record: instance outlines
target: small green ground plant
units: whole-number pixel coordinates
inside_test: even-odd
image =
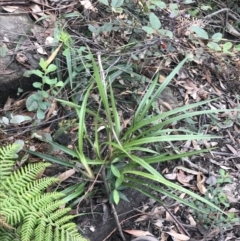
[[[167,142],[208,139],[212,138],[216,138],[216,136],[197,134],[187,130],[177,130],[183,134],[177,135],[173,133],[175,130],[165,128],[168,124],[198,115],[211,113],[216,110],[192,111],[193,109],[210,102],[209,100],[177,108],[173,110],[155,115],[148,115],[153,103],[162,91],[184,64],[187,60],[187,58],[182,61],[172,72],[166,79],[163,84],[158,85],[158,77],[151,83],[143,98],[139,101],[138,106],[131,122],[128,127],[123,127],[118,112],[111,82],[107,77],[104,81],[99,68],[92,55],[93,75],[81,105],[69,101],[57,99],[60,103],[75,108],[77,114],[79,119],[78,134],[78,145],[75,150],[71,150],[56,143],[51,143],[54,147],[58,148],[71,156],[76,162],[80,162],[83,168],[82,173],[87,177],[94,180],[100,171],[105,181],[105,187],[112,203],[118,204],[121,198],[127,200],[121,190],[125,188],[133,188],[154,199],[161,202],[157,196],[152,195],[153,191],[160,194],[166,195],[176,200],[201,212],[205,211],[178,197],[177,191],[183,192],[189,195],[195,199],[221,212],[223,211],[207,199],[196,194],[164,178],[152,165],[157,163],[174,160],[203,152],[203,150],[185,153],[168,155],[165,153],[159,153],[151,148],[151,144],[155,144],[161,142]],[[93,88],[93,86],[97,86],[96,90],[100,96],[99,109],[92,109],[87,106],[90,92]],[[94,121],[94,136],[92,139],[88,133],[86,121],[86,114],[92,116]],[[67,162],[45,154],[32,153],[53,162],[69,166]],[[90,143],[91,149],[96,157],[96,159],[90,159],[86,154],[84,144],[86,141]],[[104,139],[100,139],[101,130],[104,130]],[[105,112],[103,118],[101,111]]]
[[[51,241],[55,240],[64,241],[88,241],[79,234],[77,226],[72,220],[74,216],[69,214],[70,208],[63,207],[72,198],[70,196],[66,196],[63,192],[54,191],[45,193],[46,188],[59,181],[57,178],[51,177],[38,178],[39,175],[52,164],[44,162],[29,164],[16,171],[12,171],[15,164],[14,159],[19,148],[20,147],[16,144],[15,144],[0,148],[0,239],[6,241]],[[77,194],[80,195],[79,189]]]
[[[206,228],[206,229],[218,227],[225,228],[232,228],[232,225],[240,220],[233,212],[228,213],[227,215],[223,215],[216,210],[209,206],[199,202],[195,202],[195,205],[202,209],[206,211],[206,213],[203,213],[195,212],[196,220]],[[232,181],[228,174],[225,170],[221,169],[219,171],[220,176],[221,177],[217,178],[217,182],[215,186],[211,185],[208,189],[205,195],[205,198],[219,207],[223,207],[224,210],[227,210],[230,206],[227,195],[224,193],[223,189],[224,185],[228,183],[232,183]]]

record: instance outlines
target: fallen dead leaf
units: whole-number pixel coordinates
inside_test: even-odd
[[[196,223],[197,224],[194,219],[192,215],[190,215],[189,213],[188,218],[190,225],[194,226],[195,227],[196,227]]]
[[[64,172],[58,176],[57,177],[60,181],[61,182],[67,179],[71,176],[75,174],[76,170],[74,169],[70,169]]]
[[[147,231],[137,230],[124,230],[124,232],[128,233],[136,237],[147,236],[145,235],[153,236],[153,234],[151,234],[151,233]]]
[[[159,240],[163,241],[167,241],[167,240],[169,236],[169,234],[167,234],[167,233],[163,231],[162,233],[161,231],[161,238],[160,236],[161,239]]]
[[[79,2],[81,3],[81,5],[86,9],[88,9],[94,11],[94,12],[98,10],[94,7],[93,7],[92,3],[88,0],[83,0]]]
[[[204,185],[205,179],[207,179],[203,176],[202,180],[201,178],[202,174],[199,172],[197,176],[197,186],[201,194],[205,194],[207,191],[207,190]]]
[[[177,180],[182,184],[185,186],[191,186],[191,184],[189,184],[189,180],[190,182],[193,178],[193,175],[190,175],[186,176],[182,170],[178,170],[180,171],[177,173]]]
[[[173,230],[170,231],[172,232],[165,232],[168,234],[172,237],[173,237],[175,241],[186,241],[190,239],[191,238],[186,235],[178,233]]]

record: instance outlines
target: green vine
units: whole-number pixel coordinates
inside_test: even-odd
[[[52,192],[44,193],[47,187],[48,187],[59,180],[57,178],[47,177],[38,179],[38,175],[42,173],[50,164],[45,162],[30,164],[16,171],[12,171],[15,164],[14,159],[19,148],[17,144],[13,144],[6,147],[0,148],[0,240],[9,241],[58,241],[88,241],[79,234],[76,224],[71,221],[74,217],[73,215],[69,215],[70,208],[60,208],[67,202],[63,200],[64,194],[60,192]]]

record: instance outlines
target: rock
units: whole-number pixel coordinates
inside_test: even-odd
[[[18,87],[26,91],[33,88],[31,83],[35,82],[37,77],[31,78],[27,78],[23,77],[24,71],[31,69],[37,69],[40,58],[35,49],[35,47],[31,41],[31,31],[36,27],[31,19],[27,14],[23,13],[15,13],[13,14],[1,14],[0,17],[0,105],[3,105],[8,97],[16,95]]]

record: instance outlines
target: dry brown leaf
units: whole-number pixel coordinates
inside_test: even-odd
[[[95,12],[98,10],[94,7],[93,6],[91,2],[89,1],[91,0],[83,0],[79,2],[81,3],[81,5],[86,9],[91,10]]]
[[[167,241],[169,237],[169,236],[166,232],[162,231],[164,232],[161,232],[161,236],[160,239],[161,237],[160,241]]]
[[[156,219],[158,220],[154,221],[154,225],[158,227],[158,228],[162,228],[163,227],[163,223],[166,221],[162,219]]]
[[[203,175],[203,179],[201,179],[201,175],[202,176],[200,172],[198,172],[197,179],[197,186],[201,194],[205,194],[207,190],[204,185],[205,179],[206,179]]]
[[[222,95],[222,92],[217,88],[213,85],[213,87],[215,90],[217,95],[220,96]]]
[[[226,145],[231,152],[235,155],[237,155],[238,152],[231,146],[232,145],[227,144]]]
[[[195,175],[198,175],[198,171],[195,171],[190,169],[183,166],[178,166],[173,169],[176,169],[181,170],[188,173]]]
[[[62,42],[58,47],[58,49],[57,47],[48,59],[47,62],[47,66],[54,60],[58,53],[62,45]]]
[[[194,226],[195,227],[196,227],[196,223],[197,224],[194,219],[192,215],[190,215],[189,213],[188,218],[190,225]]]
[[[170,180],[176,180],[177,176],[177,173],[170,173],[172,174],[168,174],[164,175],[164,177]]]
[[[3,110],[6,111],[12,108],[11,107],[11,106],[14,101],[14,99],[9,97],[8,98],[4,106]]]
[[[165,81],[166,77],[162,75],[159,75],[159,83],[163,83]]]
[[[50,119],[51,117],[56,115],[57,113],[56,108],[57,110],[57,104],[56,100],[53,100],[51,104],[51,106],[48,110],[46,117],[46,121]]]
[[[1,6],[1,8],[3,8],[6,12],[10,12],[10,13],[14,12],[20,8],[17,6]]]
[[[44,12],[43,12],[38,4],[30,4],[30,6],[29,6],[32,11],[32,13],[42,17],[43,16],[45,15]]]
[[[66,171],[59,175],[58,176],[57,178],[61,181],[59,182],[61,182],[65,180],[71,176],[75,174],[76,170],[74,169],[70,169]]]
[[[22,100],[15,101],[13,105],[14,108],[24,108],[26,105],[26,100],[28,99],[20,99]]]
[[[124,232],[128,233],[136,237],[147,236],[145,235],[153,236],[150,232],[146,231],[138,230],[124,230]]]
[[[144,221],[149,220],[149,215],[145,214],[141,216],[134,221],[134,222],[138,223],[136,222],[140,222]]]
[[[175,241],[186,241],[190,239],[190,237],[184,234],[177,233],[176,231],[172,230],[169,232],[165,232],[168,234],[172,237],[173,237]]]
[[[190,175],[186,176],[182,170],[178,170],[180,171],[177,173],[177,180],[182,184],[185,186],[191,186],[191,184],[189,184],[189,180],[190,182],[193,178],[193,175]]]
[[[193,146],[195,150],[201,150],[201,149],[197,141],[196,140],[192,140],[192,146]]]

